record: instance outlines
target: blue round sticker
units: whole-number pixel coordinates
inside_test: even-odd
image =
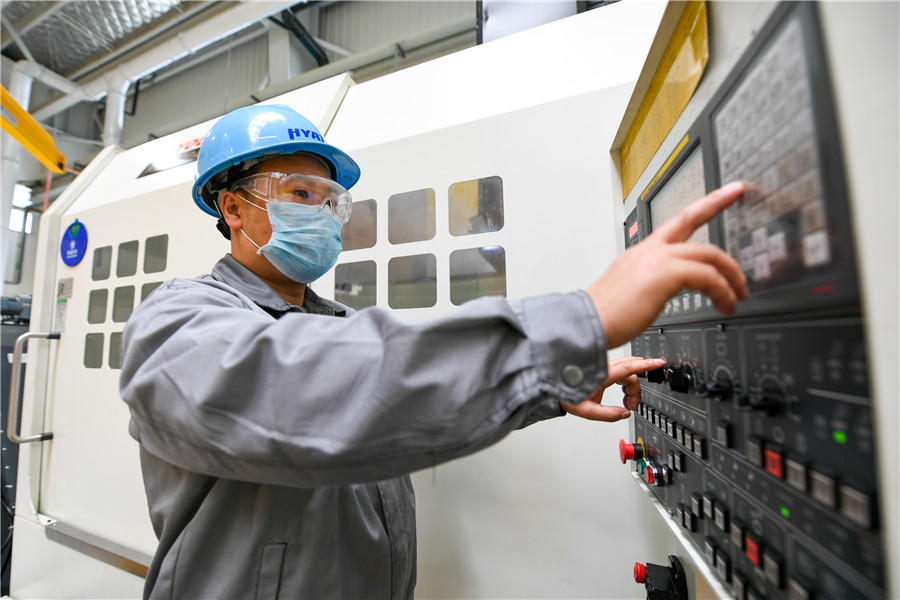
[[[68,266],[75,266],[82,260],[86,252],[88,241],[88,234],[85,225],[76,219],[64,232],[60,249],[62,261]]]

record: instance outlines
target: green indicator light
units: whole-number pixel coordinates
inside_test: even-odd
[[[790,514],[789,508],[785,507],[781,507],[780,511],[782,516],[785,518],[789,518]]]
[[[845,431],[838,430],[833,431],[833,438],[837,443],[842,444],[846,444],[848,437]]]

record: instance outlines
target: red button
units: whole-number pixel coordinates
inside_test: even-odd
[[[654,484],[655,479],[654,478],[654,468],[648,464],[645,469],[645,482],[650,485]]]
[[[633,573],[635,582],[642,584],[645,582],[646,576],[645,566],[637,561],[634,565]]]
[[[639,459],[643,457],[643,447],[639,444],[634,444],[626,443],[624,440],[620,439],[619,446],[619,453],[621,461],[624,465],[629,460]]]
[[[758,567],[760,566],[760,556],[759,547],[757,543],[752,539],[748,536],[745,536],[745,551],[747,556],[754,565]]]
[[[783,458],[780,452],[768,449],[765,449],[765,467],[768,472],[779,479],[783,479]]]

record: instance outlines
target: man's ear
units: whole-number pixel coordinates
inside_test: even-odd
[[[222,193],[219,200],[219,204],[222,216],[229,227],[235,229],[241,229],[242,225],[241,208],[241,204],[238,197],[234,192],[228,191]]]

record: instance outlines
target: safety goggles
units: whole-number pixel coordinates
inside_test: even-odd
[[[350,192],[332,180],[316,176],[301,174],[286,174],[273,172],[251,175],[240,179],[233,184],[232,190],[242,189],[258,199],[269,203],[286,204],[294,204],[309,207],[311,211],[329,210],[343,225],[349,220],[352,202]]]

